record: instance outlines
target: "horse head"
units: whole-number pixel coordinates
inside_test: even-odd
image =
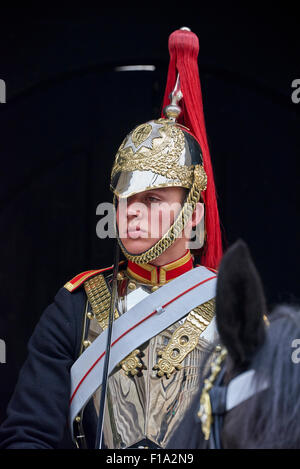
[[[198,395],[170,443],[171,448],[294,448],[300,446],[300,364],[292,344],[300,344],[300,316],[299,309],[284,305],[277,306],[268,316],[265,296],[261,280],[244,241],[237,241],[224,255],[219,269],[216,296],[216,320],[219,336],[219,340],[209,357],[210,369]]]

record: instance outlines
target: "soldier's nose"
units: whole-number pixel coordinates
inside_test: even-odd
[[[127,209],[127,215],[128,217],[132,216],[137,217],[141,217],[145,211],[144,208],[141,203],[133,202],[134,203],[129,203]]]
[[[127,215],[130,216],[138,216],[140,214],[140,210],[139,209],[134,207],[135,206],[129,206],[127,210]]]

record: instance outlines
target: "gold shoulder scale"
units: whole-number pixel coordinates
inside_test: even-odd
[[[84,287],[93,312],[95,318],[98,322],[103,330],[108,327],[108,321],[110,305],[111,298],[111,294],[108,287],[104,276],[100,274],[88,280],[84,283]],[[118,311],[115,309],[115,319],[119,317]]]

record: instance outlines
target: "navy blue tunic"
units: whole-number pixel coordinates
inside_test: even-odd
[[[78,356],[80,348],[82,324],[84,314],[86,295],[82,288],[72,293],[62,287],[57,294],[52,305],[47,307],[36,327],[28,345],[28,356],[20,372],[16,387],[7,409],[7,417],[0,428],[0,448],[21,449],[48,449],[61,447],[66,428],[69,408],[70,388],[70,368]]]

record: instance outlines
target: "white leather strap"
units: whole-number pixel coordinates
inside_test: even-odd
[[[258,381],[255,372],[255,370],[251,369],[239,375],[235,379],[231,380],[228,386],[226,398],[226,411],[228,411],[240,404],[251,397],[255,395],[255,394],[268,388],[268,384],[267,380]]]

